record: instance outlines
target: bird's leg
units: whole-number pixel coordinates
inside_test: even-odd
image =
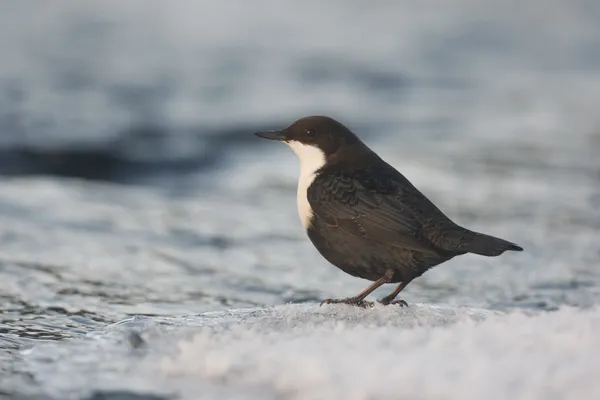
[[[385,275],[373,282],[372,284],[362,291],[356,296],[343,299],[326,299],[321,302],[320,305],[327,304],[333,304],[340,303],[359,306],[363,307],[372,306],[373,302],[364,301],[364,299],[376,289],[385,283],[388,283],[392,278],[393,274],[393,270],[387,270]]]
[[[403,282],[402,282],[398,285],[394,291],[380,300],[379,299],[379,303],[383,304],[383,305],[398,304],[402,306],[408,306],[408,304],[403,300],[398,300],[394,301],[394,300],[403,289],[409,284],[411,280],[410,279]]]

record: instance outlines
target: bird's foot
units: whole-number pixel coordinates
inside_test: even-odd
[[[374,306],[374,303],[369,301],[361,300],[355,297],[349,297],[351,298],[339,299],[327,299],[323,300],[320,304],[321,306],[324,304],[345,304],[352,305],[365,308]]]
[[[408,306],[407,302],[401,299],[399,300],[388,300],[385,298],[382,299],[377,302],[385,306],[390,305],[399,305],[402,307],[408,307]]]

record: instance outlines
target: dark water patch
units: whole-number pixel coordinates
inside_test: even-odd
[[[596,283],[591,281],[573,280],[567,280],[563,281],[550,281],[537,283],[532,285],[532,289],[541,290],[558,290],[562,291],[569,290],[577,290],[583,288],[587,288],[596,286]]]
[[[512,298],[510,302],[499,302],[494,305],[495,309],[502,310],[512,310],[519,309],[523,311],[556,311],[559,307],[555,303],[540,299],[531,298],[527,295],[517,295]]]
[[[94,181],[101,181],[122,184],[162,185],[165,181],[174,182],[190,175],[205,172],[219,167],[233,150],[242,146],[258,146],[261,142],[252,134],[268,126],[285,126],[288,121],[254,125],[217,128],[206,128],[174,129],[152,125],[140,125],[124,131],[115,138],[102,141],[98,143],[81,143],[74,139],[55,144],[50,141],[37,145],[21,141],[0,147],[0,175],[9,176],[53,176],[77,178]]]
[[[55,149],[27,147],[19,147],[0,150],[0,174],[7,176],[50,176],[71,177],[97,181],[104,181],[123,184],[134,183],[143,177],[160,171],[174,173],[184,173],[197,170],[214,162],[211,156],[199,154],[194,157],[178,160],[164,160],[160,161],[148,160],[135,160],[124,155],[113,145],[98,147],[85,147],[71,146]]]
[[[85,334],[89,330],[113,321],[107,319],[93,312],[78,309],[68,310],[59,306],[44,307],[31,304],[18,299],[11,299],[9,305],[0,312],[0,334],[4,335],[7,340],[11,338],[20,338],[46,340],[57,340]]]
[[[146,393],[137,393],[129,391],[103,391],[96,391],[89,396],[84,399],[87,400],[173,400],[178,398],[178,396],[173,394],[171,395],[161,395]]]

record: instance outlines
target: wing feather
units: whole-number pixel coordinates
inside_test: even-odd
[[[337,173],[321,173],[309,188],[307,195],[308,200],[315,215],[324,221],[331,227],[339,228],[349,234],[382,243],[427,253],[435,253],[435,249],[431,244],[422,234],[422,224],[418,217],[402,199],[402,187],[388,180],[374,181],[365,180],[365,175]]]

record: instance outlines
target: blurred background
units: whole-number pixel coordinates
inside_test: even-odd
[[[75,338],[132,315],[177,317],[207,311],[300,302],[317,302],[326,297],[350,296],[368,283],[345,275],[325,262],[310,245],[299,223],[295,204],[298,160],[287,147],[255,138],[254,130],[280,128],[305,115],[328,115],[340,120],[416,185],[457,223],[519,243],[527,251],[494,259],[465,255],[429,272],[402,292],[408,303],[424,302],[506,309],[553,310],[562,305],[585,307],[599,303],[600,287],[600,4],[595,0],[492,0],[256,1],[58,0],[41,2],[0,0],[0,388],[7,393],[24,393],[39,385],[17,351],[40,341]]]

